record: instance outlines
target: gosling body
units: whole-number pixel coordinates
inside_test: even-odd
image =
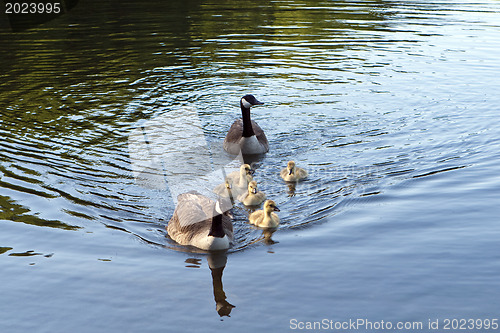
[[[219,184],[214,190],[215,194],[221,191],[226,191],[227,186],[231,186],[231,195],[235,198],[247,191],[248,185],[253,179],[253,175],[254,171],[251,168],[249,164],[244,164],[240,166],[240,171],[235,171],[229,174],[226,178],[226,184]]]
[[[280,211],[278,207],[276,206],[275,202],[271,200],[267,200],[264,204],[263,210],[258,210],[254,212],[249,215],[249,222],[259,227],[266,228],[276,228],[279,226],[280,220],[278,216],[274,211]]]
[[[286,181],[293,182],[301,180],[307,177],[308,174],[306,170],[302,168],[296,167],[295,162],[293,161],[289,161],[286,168],[282,169],[280,173],[281,178]]]
[[[261,204],[266,198],[266,196],[264,192],[258,191],[257,182],[255,181],[251,181],[248,185],[248,191],[238,196],[238,200],[242,203],[247,206],[256,206]]]
[[[227,177],[225,181],[225,182],[216,186],[213,191],[216,194],[220,197],[227,198],[232,198],[233,196],[232,187],[233,187],[229,179]]]

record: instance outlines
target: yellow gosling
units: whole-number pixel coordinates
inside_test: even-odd
[[[244,164],[240,166],[240,170],[239,171],[235,171],[229,174],[226,178],[229,183],[234,187],[243,187],[246,191],[248,184],[249,180],[248,179],[252,180],[253,179],[252,175],[254,174],[254,170],[252,170],[250,165],[248,164]]]
[[[307,172],[305,169],[296,167],[295,162],[293,161],[289,161],[286,168],[282,169],[280,173],[280,174],[284,181],[295,182],[301,180],[307,177]]]
[[[271,200],[267,200],[264,204],[264,209],[256,211],[250,214],[249,218],[249,222],[259,227],[268,228],[274,228],[278,227],[280,220],[278,216],[274,211],[280,211],[278,207],[276,206],[275,202]]]
[[[228,198],[233,196],[232,190],[232,186],[227,177],[225,181],[223,184],[221,184],[217,185],[214,189],[213,192],[219,196],[219,197]]]
[[[242,194],[238,197],[238,200],[247,206],[253,206],[260,205],[266,198],[266,194],[258,190],[256,181],[251,181],[248,185],[248,190],[246,193]]]

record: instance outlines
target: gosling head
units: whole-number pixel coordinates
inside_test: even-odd
[[[269,213],[273,211],[280,211],[280,209],[278,208],[273,200],[266,200],[266,202],[264,204],[264,210]]]
[[[258,190],[257,187],[257,182],[255,181],[250,181],[248,185],[248,189],[249,193],[251,193],[256,194]]]
[[[295,166],[295,162],[293,161],[289,161],[287,165],[287,168],[289,172],[289,176],[290,175],[294,172]]]
[[[251,168],[249,164],[243,164],[240,168],[240,172],[243,173],[243,172],[247,175],[252,175],[254,174],[254,170],[252,169]]]
[[[250,109],[252,106],[256,105],[260,105],[264,104],[264,103],[257,100],[253,95],[249,94],[244,96],[243,96],[240,101],[241,106],[245,108],[246,109]]]

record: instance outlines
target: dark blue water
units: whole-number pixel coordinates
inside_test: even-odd
[[[498,117],[500,5],[496,1],[430,3],[418,1],[284,1],[261,5],[245,2],[219,4],[200,2],[158,4],[111,1],[107,4],[82,2],[63,15],[30,29],[14,32],[7,27],[1,32],[0,113],[0,276],[0,330],[7,332],[90,332],[295,331],[307,325],[365,320],[373,323],[343,331],[375,332],[380,321],[417,325],[400,331],[431,332],[429,320],[446,332],[446,319],[474,319],[464,331],[476,332],[499,317],[500,308],[499,192],[500,122]],[[159,124],[177,109],[194,108],[209,150],[216,161],[228,159],[219,149],[227,129],[239,114],[238,98],[250,92],[266,104],[253,110],[253,118],[265,129],[271,149],[256,165],[258,186],[279,205],[282,224],[267,243],[261,230],[248,227],[243,206],[235,209],[236,244],[227,256],[210,256],[181,249],[166,237],[165,227],[174,209],[173,191],[161,186],[154,188],[137,182],[130,139],[139,128]],[[310,172],[307,180],[292,188],[282,182],[277,173],[291,158]]]

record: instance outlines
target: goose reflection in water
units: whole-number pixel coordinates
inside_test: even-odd
[[[230,317],[230,313],[235,306],[229,303],[227,299],[226,295],[223,289],[222,277],[224,269],[227,263],[227,251],[217,251],[215,252],[210,252],[207,257],[208,265],[211,271],[213,290],[214,298],[216,305],[216,310],[221,318],[225,316]],[[188,265],[185,267],[194,267],[198,268],[201,264],[201,260],[196,258],[189,258],[185,261]]]
[[[227,261],[227,255],[225,251],[220,252],[215,252],[210,254],[207,259],[211,271],[213,287],[214,299],[216,303],[216,309],[218,313],[221,317],[225,316],[229,316],[232,310],[235,306],[231,304],[226,300],[226,296],[223,287],[222,279],[223,271],[226,265]]]

